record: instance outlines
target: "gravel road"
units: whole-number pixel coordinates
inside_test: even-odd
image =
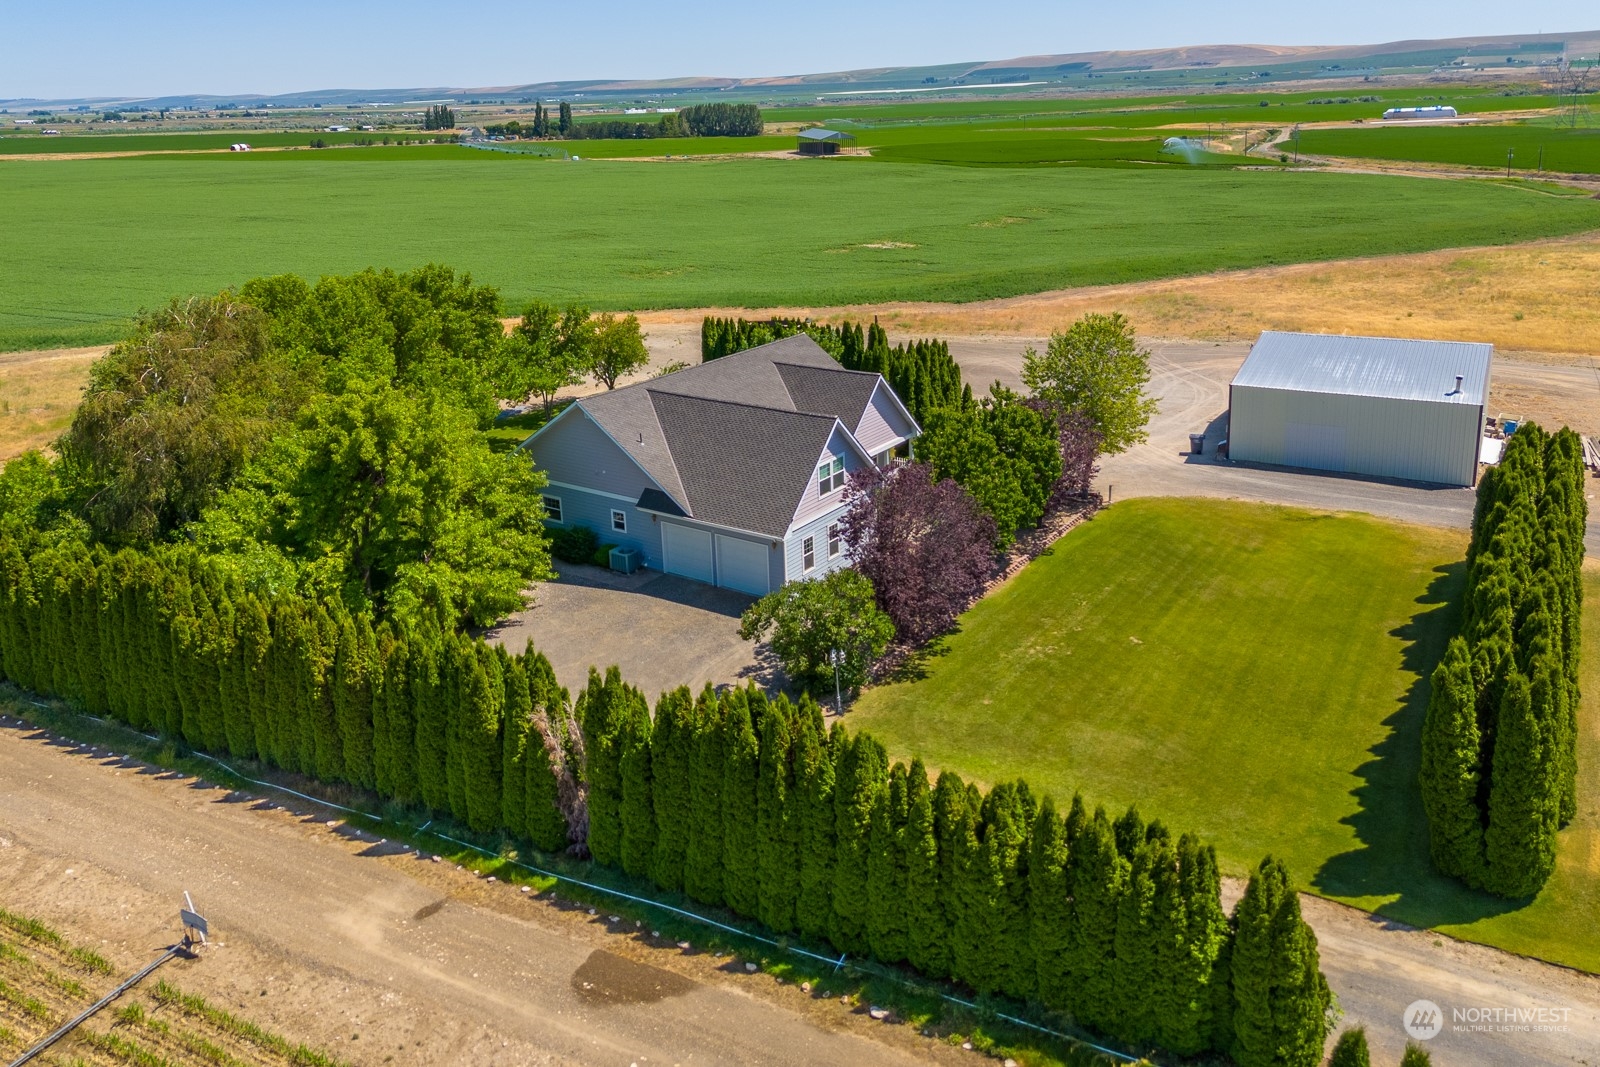
[[[888,1026],[722,959],[641,944],[648,931],[607,932],[606,917],[526,898],[507,884],[493,885],[337,824],[307,804],[300,814],[183,777],[61,744],[10,719],[0,726],[0,899],[7,909],[39,917],[130,971],[177,937],[176,911],[187,889],[211,924],[214,944],[198,962],[169,964],[162,977],[287,1037],[318,1046],[353,1064],[595,1065],[736,1064],[814,1065],[977,1063],[973,1055],[920,1037],[907,1026]]]
[[[1103,460],[1097,485],[1114,500],[1134,496],[1199,496],[1237,498],[1329,510],[1355,510],[1406,522],[1469,529],[1475,491],[1463,488],[1431,488],[1305,471],[1256,469],[1217,462],[1212,453],[1227,410],[1227,386],[1249,352],[1249,343],[1150,342],[1152,377],[1149,391],[1160,403],[1146,444]],[[1590,433],[1600,432],[1600,372],[1589,366],[1536,363],[1496,357],[1492,375],[1491,412],[1509,411],[1550,424],[1570,424]],[[996,380],[1019,387],[1023,348],[1044,346],[1045,338],[954,338],[950,348],[973,387]],[[1590,514],[1586,543],[1588,555],[1600,557],[1600,482],[1589,480]],[[1189,455],[1189,434],[1208,431],[1208,451],[1202,458]]]

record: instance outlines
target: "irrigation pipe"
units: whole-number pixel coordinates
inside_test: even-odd
[[[424,833],[540,876],[663,910],[684,918],[803,957],[833,966],[836,972],[846,964],[846,953],[835,959],[788,944],[782,943],[682,908],[503,857],[480,847],[428,829],[431,819],[415,833]],[[217,765],[239,779],[262,788],[280,791],[319,805],[382,822],[381,816],[296,791],[283,785],[251,778],[216,757],[191,749],[192,754]],[[1141,1059],[1005,1013],[989,1011],[995,1018],[1075,1045],[1082,1046],[1125,1063],[1140,1063]],[[983,1012],[976,1003],[945,993],[938,993],[939,997],[946,1002],[977,1012]],[[135,730],[142,737],[160,744],[162,738]],[[876,972],[903,985],[910,986],[905,980],[882,972]],[[104,719],[79,712],[85,718],[104,723]]]

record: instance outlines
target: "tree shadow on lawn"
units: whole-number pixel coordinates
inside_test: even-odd
[[[1383,721],[1390,733],[1369,751],[1373,757],[1355,770],[1364,783],[1352,791],[1361,808],[1341,821],[1353,827],[1363,847],[1329,858],[1310,880],[1315,892],[1339,898],[1394,898],[1374,909],[1377,914],[1415,927],[1466,924],[1522,908],[1528,901],[1511,901],[1476,891],[1434,869],[1429,854],[1428,834],[1418,781],[1422,728],[1430,693],[1430,678],[1450,638],[1459,628],[1466,567],[1463,561],[1434,568],[1434,578],[1416,602],[1421,609],[1390,635],[1406,641],[1401,668],[1413,678],[1396,711]]]

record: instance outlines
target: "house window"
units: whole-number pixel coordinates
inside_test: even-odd
[[[841,456],[823,464],[818,467],[818,481],[820,494],[825,496],[843,487],[845,478],[844,471],[844,462]]]
[[[842,548],[841,529],[841,524],[836,522],[829,525],[828,530],[828,556],[831,560],[839,554]]]
[[[625,513],[621,510],[611,509],[611,527],[613,531],[626,533],[627,529],[627,522]]]
[[[803,570],[808,572],[816,566],[814,537],[806,537],[803,542]]]
[[[559,497],[544,495],[542,501],[547,520],[558,524],[563,522],[562,502]]]

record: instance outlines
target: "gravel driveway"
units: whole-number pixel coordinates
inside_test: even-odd
[[[696,692],[708,682],[720,686],[756,680],[771,688],[773,671],[758,657],[754,644],[738,638],[739,617],[754,599],[744,594],[653,571],[624,575],[598,567],[558,563],[559,578],[533,589],[533,605],[484,635],[488,639],[518,653],[529,640],[550,659],[559,682],[575,696],[585,683],[589,667],[619,666],[625,681],[643,690],[652,703],[660,692],[686,684]]]

